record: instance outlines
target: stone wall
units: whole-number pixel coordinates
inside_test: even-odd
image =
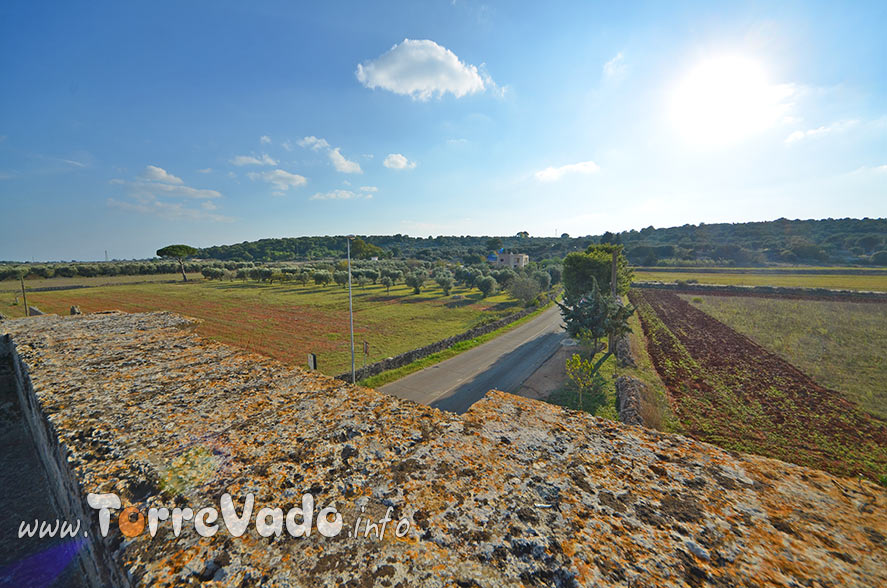
[[[878,302],[887,302],[887,292],[878,292],[828,289],[824,288],[802,288],[767,286],[751,286],[674,283],[652,282],[633,282],[631,287],[636,288],[660,289],[676,291],[680,293],[703,295],[725,295],[823,299],[845,300],[865,302],[869,301]]]
[[[617,407],[620,422],[632,425],[645,425],[641,412],[641,404],[643,396],[643,390],[644,384],[639,380],[630,376],[621,375],[615,382]]]
[[[30,467],[42,468],[47,475],[49,491],[48,499],[53,508],[43,516],[48,522],[57,517],[66,521],[80,521],[84,537],[74,564],[80,568],[77,580],[91,586],[132,586],[118,562],[114,561],[101,538],[96,518],[85,502],[85,493],[68,463],[68,451],[66,446],[60,442],[55,426],[47,419],[34,390],[27,368],[21,359],[9,334],[0,337],[0,357],[12,364],[12,378],[18,404],[35,446],[39,463],[33,463]],[[12,530],[4,529],[3,536],[8,537]],[[23,493],[22,500],[31,499]],[[3,508],[16,508],[13,504]]]
[[[0,322],[14,346],[23,396],[66,516],[82,517],[94,534],[97,516],[84,507],[86,492],[112,492],[141,512],[157,507],[219,508],[222,493],[232,494],[239,515],[249,492],[256,500],[245,534],[233,538],[220,519],[216,535],[200,538],[189,520],[175,537],[169,521],[161,522],[157,535],[122,536],[113,510],[109,537],[96,540],[94,557],[102,584],[118,586],[432,586],[660,586],[887,586],[887,490],[866,481],[842,478],[780,461],[731,452],[681,436],[624,425],[563,408],[494,391],[458,416],[286,365],[193,335],[187,321],[170,313],[58,315]],[[334,506],[346,525],[337,537],[260,534],[254,521],[259,507],[290,509],[308,492],[319,506]],[[384,539],[349,535],[358,517],[377,522],[387,513],[410,526],[398,540],[390,524]]]

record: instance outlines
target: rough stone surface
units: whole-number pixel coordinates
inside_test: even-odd
[[[620,421],[627,424],[634,425],[643,425],[644,423],[640,412],[641,400],[643,396],[643,382],[630,376],[623,375],[616,379],[615,385],[617,398],[617,407]]]
[[[232,538],[222,527],[213,538],[200,538],[189,521],[177,539],[166,521],[154,539],[146,532],[132,539],[122,538],[114,522],[103,546],[128,580],[136,585],[409,586],[887,586],[887,492],[876,485],[760,457],[735,454],[686,438],[628,426],[494,391],[459,417],[284,365],[194,336],[183,318],[167,313],[35,317],[1,323],[29,372],[37,407],[65,450],[67,467],[83,492],[117,492],[126,505],[219,507],[219,495],[228,490],[240,507],[247,492],[255,493],[257,505],[289,509],[303,492],[312,491],[319,505],[335,505],[350,528],[359,513],[378,521],[389,506],[413,523],[405,538],[395,539],[390,527],[384,539],[324,538],[315,531],[307,538],[259,536],[253,523],[242,537]]]
[[[632,354],[628,335],[623,335],[616,340],[615,349],[614,351],[619,367],[637,367]]]

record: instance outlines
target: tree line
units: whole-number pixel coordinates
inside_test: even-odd
[[[473,264],[480,263],[493,252],[501,249],[528,254],[534,260],[561,259],[571,252],[582,252],[595,243],[623,245],[625,258],[634,265],[661,266],[688,265],[761,265],[777,263],[798,264],[887,265],[887,219],[848,219],[794,220],[782,219],[760,222],[703,224],[666,228],[647,227],[643,229],[573,237],[565,233],[557,237],[533,237],[523,231],[513,236],[463,236],[413,237],[401,234],[363,236],[352,244],[357,258],[375,256],[381,259],[417,259],[426,261],[445,260]],[[345,255],[346,237],[340,236],[269,239],[201,249],[198,256],[226,261],[302,261],[341,257]]]

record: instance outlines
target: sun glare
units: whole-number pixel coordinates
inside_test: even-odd
[[[756,61],[738,56],[723,56],[705,60],[694,67],[676,84],[671,97],[671,111],[672,121],[680,133],[690,142],[704,146],[727,145],[761,132],[775,125],[784,114],[789,90],[787,86],[770,83],[762,66]]]

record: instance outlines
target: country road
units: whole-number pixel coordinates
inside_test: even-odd
[[[414,373],[380,388],[383,392],[441,409],[462,414],[475,402],[480,399],[492,388],[507,392],[516,392],[524,381],[555,352],[565,337],[559,308],[555,305],[531,321],[488,342],[435,365]]]

